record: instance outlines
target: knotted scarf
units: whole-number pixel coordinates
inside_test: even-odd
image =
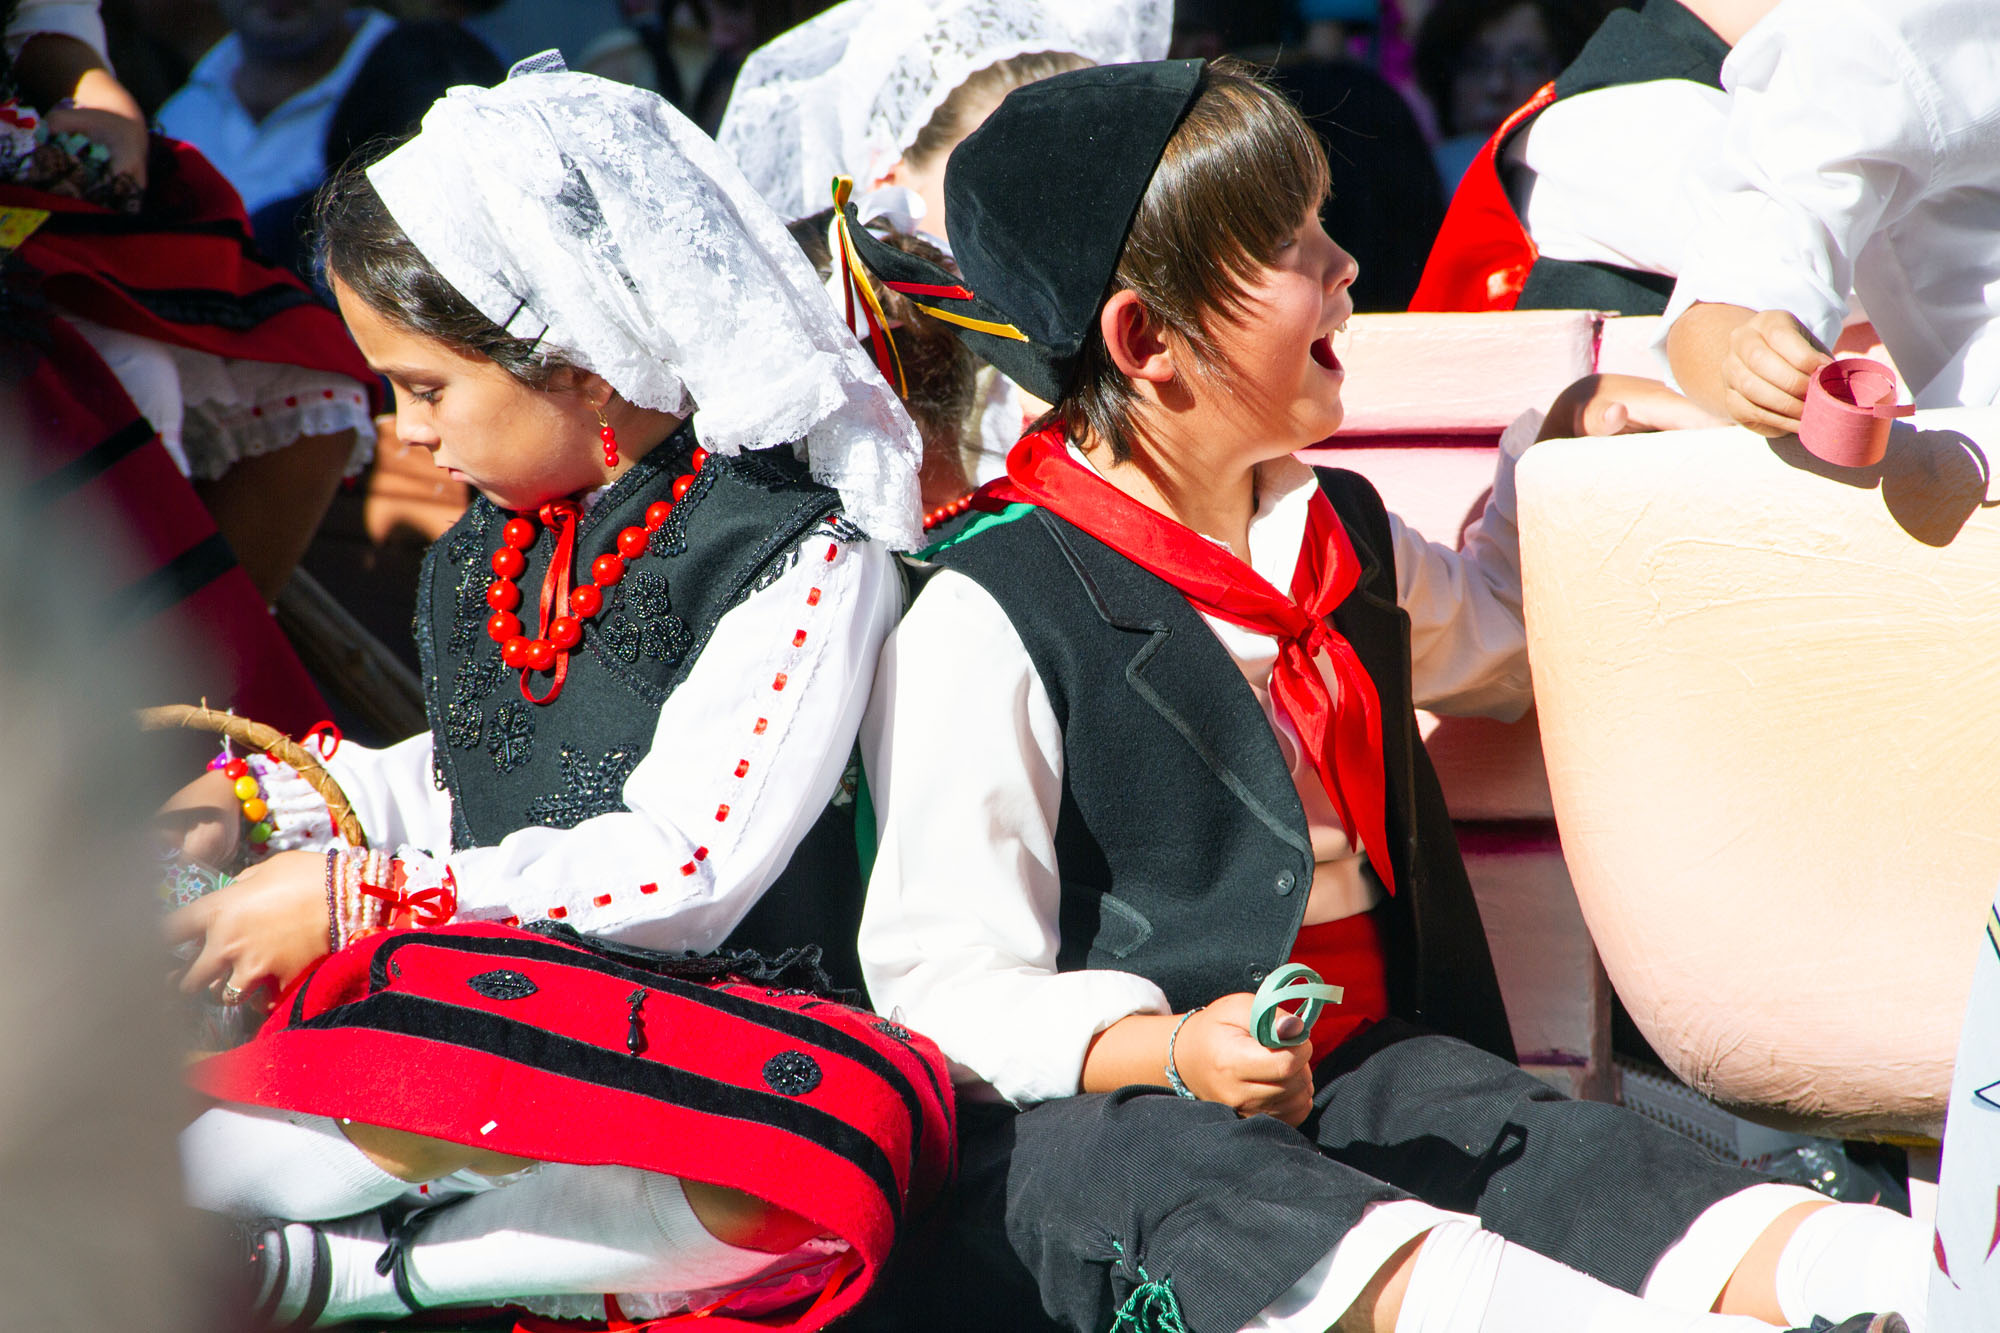
[[[1274,638],[1279,649],[1270,680],[1270,695],[1290,721],[1348,835],[1365,850],[1389,892],[1395,891],[1387,840],[1381,706],[1375,686],[1349,642],[1330,624],[1329,615],[1358,585],[1361,567],[1345,528],[1324,493],[1315,487],[1289,598],[1229,550],[1119,490],[1070,455],[1062,422],[1021,438],[1009,455],[1007,476],[983,487],[973,504],[984,511],[1024,502],[1045,507],[1177,589],[1201,613]],[[1332,670],[1333,688],[1315,662],[1322,654]]]

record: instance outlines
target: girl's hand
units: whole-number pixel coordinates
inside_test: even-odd
[[[76,132],[102,145],[110,154],[109,175],[130,179],[138,193],[143,193],[146,182],[150,137],[145,123],[115,111],[81,106],[58,106],[48,111],[42,118],[51,132]]]
[[[1253,995],[1239,992],[1220,998],[1188,1019],[1174,1044],[1174,1064],[1187,1086],[1202,1099],[1228,1105],[1242,1115],[1268,1114],[1296,1127],[1310,1113],[1313,1095],[1311,1043],[1271,1051],[1262,1046],[1249,1029]],[[1280,1037],[1298,1033],[1300,1020],[1288,1014],[1277,1021]]]
[[[183,859],[216,871],[230,863],[239,849],[243,821],[240,801],[235,797],[232,782],[219,770],[212,770],[182,788],[161,807],[154,821],[169,850],[178,850]]]
[[[1777,436],[1796,432],[1802,417],[1805,396],[1812,374],[1833,360],[1792,314],[1779,309],[1758,312],[1731,332],[1721,371],[1725,394],[1724,406],[1735,422],[1763,436]]]
[[[318,852],[296,851],[275,854],[222,888],[169,915],[164,924],[171,943],[200,940],[200,953],[179,980],[180,989],[188,994],[219,983],[241,995],[268,981],[280,992],[306,968],[328,953],[328,917],[325,893],[326,855]]]
[[[1576,438],[1667,430],[1718,428],[1731,423],[1710,413],[1657,380],[1635,376],[1604,374],[1583,377],[1566,388],[1552,405],[1537,439]]]

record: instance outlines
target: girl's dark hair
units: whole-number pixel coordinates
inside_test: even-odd
[[[903,154],[907,164],[922,168],[967,136],[977,125],[968,122],[975,111],[989,111],[1012,90],[1062,73],[1091,66],[1094,62],[1083,56],[1058,50],[1017,55],[978,70],[952,91],[937,108]]]
[[[1292,104],[1238,61],[1225,58],[1206,65],[1193,105],[1168,141],[1135,216],[1106,296],[1130,288],[1204,374],[1228,371],[1209,329],[1215,319],[1234,320],[1244,309],[1246,284],[1275,260],[1283,243],[1320,207],[1328,191],[1328,168],[1318,139]],[[1079,437],[1106,441],[1120,463],[1131,456],[1135,391],[1113,361],[1098,330],[1087,338],[1069,389],[1050,415],[1062,417]]]
[[[328,179],[315,200],[313,226],[318,257],[330,283],[336,278],[372,310],[419,335],[434,339],[465,355],[489,359],[526,386],[543,390],[568,363],[539,349],[538,342],[515,337],[496,325],[444,279],[396,222],[365,174],[367,167],[400,144],[390,139],[348,160]]]

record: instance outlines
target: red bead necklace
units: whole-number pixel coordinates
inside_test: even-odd
[[[629,526],[617,533],[615,554],[607,552],[591,561],[590,581],[570,587],[576,531],[581,512],[576,502],[565,499],[544,503],[537,512],[541,524],[556,532],[555,549],[542,584],[537,635],[529,638],[517,613],[523,597],[516,581],[526,569],[526,552],[540,535],[535,521],[519,513],[503,525],[501,546],[492,553],[490,564],[495,577],[486,590],[486,601],[493,613],[486,622],[487,635],[499,645],[504,665],[521,671],[520,692],[530,703],[547,704],[558,698],[566,681],[569,651],[581,641],[583,622],[599,614],[604,604],[604,591],[623,580],[627,563],[646,553],[651,534],[666,523],[674,504],[685,496],[708,457],[706,449],[694,448],[690,472],[674,479],[671,501],[656,501],[646,508],[643,526]],[[554,672],[548,692],[538,697],[530,687],[530,672]]]
[[[923,519],[923,528],[927,531],[967,511],[972,506],[973,494],[969,493],[926,513]]]

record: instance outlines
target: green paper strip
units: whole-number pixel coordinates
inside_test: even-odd
[[[1313,969],[1303,964],[1287,962],[1269,975],[1254,996],[1251,1014],[1251,1031],[1263,1046],[1271,1050],[1300,1045],[1305,1041],[1327,1003],[1340,1003],[1344,993],[1343,988],[1325,983]],[[1290,1039],[1280,1039],[1275,1032],[1276,1021],[1286,1011],[1279,1006],[1302,1001],[1296,1012],[1303,1024],[1298,1035]]]

